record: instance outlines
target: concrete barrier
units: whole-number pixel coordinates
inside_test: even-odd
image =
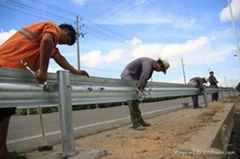
[[[185,155],[191,155],[208,156],[208,158],[215,159],[224,158],[226,155],[234,153],[232,152],[228,152],[227,149],[231,134],[234,121],[235,108],[235,104],[230,104],[229,106],[225,106],[222,111],[217,112],[207,126],[203,127],[197,134],[191,137],[190,141],[186,142],[178,147],[178,153]]]

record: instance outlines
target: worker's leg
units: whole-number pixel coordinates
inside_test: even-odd
[[[218,101],[219,96],[217,92],[216,95],[216,101]]]
[[[142,126],[141,123],[142,119],[141,117],[141,113],[138,106],[139,106],[139,102],[136,100],[131,100],[133,101],[128,101],[128,105],[131,118],[132,124],[133,124],[133,128],[138,128]]]
[[[15,114],[15,112],[16,108],[1,108],[0,111],[0,157],[6,156],[9,155],[9,152],[8,152],[6,144],[8,131],[9,123],[11,115]]]
[[[190,97],[192,97],[193,104],[193,108],[197,108],[198,106],[198,95],[194,95]]]
[[[0,157],[8,156],[9,154],[9,153],[7,149],[6,142],[7,138],[8,128],[9,124],[10,116],[5,116],[7,117],[3,117],[0,122]]]
[[[138,103],[135,105],[138,105],[136,108],[135,106],[135,112],[136,112],[138,117],[137,118],[139,119],[142,126],[150,126],[151,124],[144,121],[142,117],[141,111],[140,111],[139,107],[139,101],[135,101]]]
[[[215,99],[215,93],[212,93],[211,96],[212,97],[212,101],[216,100]]]
[[[217,101],[218,99],[218,93],[214,93],[214,100]]]

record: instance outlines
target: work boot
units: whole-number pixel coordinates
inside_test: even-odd
[[[4,157],[0,157],[0,159],[26,159],[25,155],[19,154],[15,152],[10,152],[9,155],[8,155]]]
[[[147,128],[145,128],[141,125],[137,126],[132,128],[136,130],[141,130],[139,131],[144,130]]]
[[[201,109],[203,107],[197,106],[192,109]]]
[[[144,121],[141,123],[142,126],[147,127],[151,125],[151,124]]]

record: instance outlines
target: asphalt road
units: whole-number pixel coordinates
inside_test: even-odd
[[[120,106],[118,107],[107,108],[101,109],[95,109],[76,111],[73,112],[73,117],[74,131],[75,137],[80,137],[110,129],[131,123],[127,106]],[[20,151],[29,151],[35,149],[42,144],[42,141],[39,117],[38,115],[30,115],[28,116],[13,116],[10,121],[8,137],[8,147],[15,150]],[[182,102],[188,102],[192,105],[191,97],[186,98],[179,98],[177,99],[158,102],[140,104],[140,108],[142,112],[144,119],[150,118],[164,113],[177,110],[182,109]],[[48,114],[43,114],[44,129],[46,134],[47,142],[51,144],[59,143],[61,138],[60,134],[59,121],[59,113],[50,113]],[[203,103],[203,97],[199,95],[199,103]]]

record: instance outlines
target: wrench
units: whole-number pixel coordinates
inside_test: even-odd
[[[21,64],[35,76],[36,76],[36,73],[28,66],[27,62],[26,62],[23,60],[21,60]],[[45,81],[43,85],[43,91],[48,91],[49,89],[48,83]]]

